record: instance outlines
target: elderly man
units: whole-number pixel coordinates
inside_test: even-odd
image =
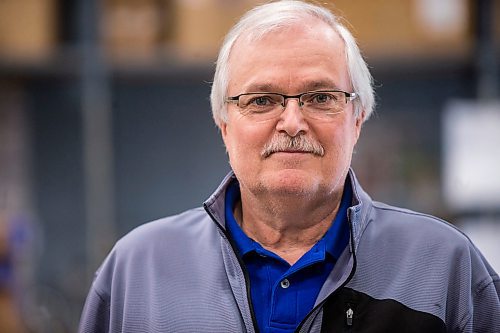
[[[351,34],[324,8],[298,1],[281,1],[254,8],[239,21],[228,34],[220,51],[211,96],[213,115],[222,135],[233,171],[201,208],[143,225],[120,240],[97,272],[83,312],[80,332],[345,332],[500,332],[500,279],[470,240],[454,227],[434,217],[374,202],[361,188],[350,167],[352,154],[363,124],[373,110],[373,94],[370,75]]]

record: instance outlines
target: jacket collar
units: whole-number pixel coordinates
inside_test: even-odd
[[[226,190],[229,185],[236,177],[233,171],[230,171],[224,178],[218,187],[209,198],[205,201],[203,205],[208,214],[211,216],[215,223],[216,223],[225,230],[225,196]]]
[[[350,223],[351,234],[353,242],[352,244],[351,250],[356,250],[360,237],[369,220],[368,218],[370,210],[372,206],[372,201],[370,197],[362,188],[356,177],[354,172],[351,167],[348,174],[351,184],[353,193],[352,198],[352,204],[348,210],[348,216]],[[230,171],[225,177],[213,194],[204,202],[204,207],[207,212],[218,225],[224,230],[226,229],[225,224],[225,193],[228,186],[236,177],[233,171]]]
[[[361,186],[352,168],[350,168],[348,176],[351,182],[353,193],[352,198],[352,206],[348,210],[348,216],[350,225],[352,240],[351,249],[352,251],[356,250],[359,243],[359,240],[363,232],[369,221],[370,211],[372,209],[373,203],[371,198],[364,190]]]

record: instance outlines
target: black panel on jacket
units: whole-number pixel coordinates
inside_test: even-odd
[[[356,332],[379,333],[396,332],[421,333],[446,332],[446,327],[443,321],[439,318],[431,314],[414,310],[394,300],[390,299],[378,300],[360,292],[347,288],[343,288],[329,298],[328,298],[324,306],[323,319],[321,333],[334,332]]]

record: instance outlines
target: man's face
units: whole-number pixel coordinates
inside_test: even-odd
[[[362,118],[355,119],[352,103],[346,103],[344,112],[336,115],[329,121],[311,119],[301,112],[297,99],[288,99],[286,108],[278,117],[262,122],[257,122],[243,115],[236,104],[228,104],[228,121],[220,127],[229,157],[231,166],[240,182],[242,192],[246,190],[255,195],[259,194],[284,195],[290,194],[310,196],[311,200],[318,195],[334,195],[340,189],[351,161],[352,152],[361,128]],[[249,92],[274,92],[290,95],[295,95],[307,91],[323,89],[337,89],[352,93],[347,68],[343,42],[338,34],[321,21],[312,18],[295,26],[270,33],[257,41],[251,41],[243,36],[239,38],[233,48],[230,59],[229,83],[227,95],[233,96]],[[321,145],[324,149],[324,154],[317,154],[287,150],[273,153],[267,157],[263,152],[264,147],[277,135],[289,138],[302,136],[310,142]]]

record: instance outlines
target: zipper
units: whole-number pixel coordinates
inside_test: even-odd
[[[217,221],[210,211],[207,205],[203,204],[205,210],[212,220],[221,231],[226,239],[229,243],[233,251],[244,274],[245,283],[247,295],[247,300],[249,305],[251,317],[254,328],[254,333],[260,333],[256,318],[253,305],[251,298],[251,294],[249,278],[249,274],[241,258],[237,254],[236,248],[232,241],[227,232]]]
[[[348,327],[352,327],[353,325],[353,321],[354,311],[352,306],[348,303],[346,307],[347,308],[346,313],[346,324]]]
[[[307,320],[311,315],[319,310],[326,302],[329,299],[338,293],[339,289],[340,290],[348,284],[354,275],[356,270],[357,262],[355,251],[354,237],[353,232],[353,228],[350,216],[348,213],[347,217],[349,225],[350,231],[351,244],[351,249],[353,256],[353,266],[350,273],[348,277],[338,288],[325,298],[325,299],[309,312],[309,313],[302,321],[298,326],[294,332],[295,333],[300,333],[301,329]],[[347,321],[347,311],[346,313],[346,323]],[[352,315],[354,315],[354,310],[350,309],[353,311]],[[353,318],[351,316],[351,325]]]

